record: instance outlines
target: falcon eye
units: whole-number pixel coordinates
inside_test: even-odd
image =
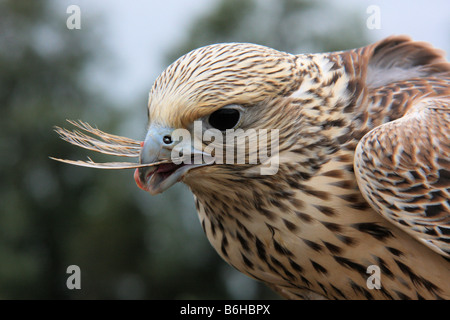
[[[236,109],[230,108],[222,108],[212,113],[209,117],[209,124],[213,127],[221,131],[225,131],[227,129],[231,129],[235,127],[239,123],[240,117],[240,111]]]

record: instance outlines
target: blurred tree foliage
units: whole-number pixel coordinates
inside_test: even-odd
[[[104,100],[89,92],[83,82],[83,73],[88,62],[101,52],[93,39],[86,38],[86,34],[66,29],[65,11],[55,17],[47,1],[0,1],[0,102],[2,113],[0,120],[0,168],[0,298],[13,299],[20,298],[59,299],[78,296],[98,298],[111,297],[112,287],[104,279],[111,273],[135,272],[138,267],[136,262],[139,254],[143,255],[143,218],[132,198],[123,190],[114,187],[117,178],[94,170],[85,171],[51,161],[47,156],[76,157],[78,150],[60,141],[52,131],[52,127],[67,118],[94,118],[101,127],[112,128],[120,119],[118,112],[108,109]],[[71,291],[66,288],[66,268],[72,264],[80,265],[84,281],[94,277],[92,290]],[[102,270],[95,269],[102,266]]]
[[[114,172],[73,167],[48,160],[49,155],[77,160],[87,153],[58,139],[52,131],[52,125],[64,125],[64,119],[84,119],[106,131],[121,134],[117,130],[133,109],[143,113],[143,105],[132,108],[114,108],[111,101],[94,93],[85,82],[86,72],[92,62],[101,63],[109,54],[103,50],[101,39],[91,35],[92,24],[84,19],[82,30],[67,30],[65,11],[55,15],[48,1],[26,1],[2,0],[0,7],[0,153],[0,299],[112,299],[121,298],[154,299],[191,298],[200,299],[223,298],[260,298],[275,297],[270,292],[226,265],[213,250],[204,236],[194,210],[193,202],[185,187],[178,185],[161,196],[151,197],[135,188],[131,172]],[[292,52],[307,50],[329,51],[365,45],[364,24],[351,14],[340,16],[326,2],[281,0],[274,1],[220,0],[214,10],[196,20],[187,36],[185,43],[178,44],[169,57],[171,61],[193,48],[215,42],[236,41],[253,42]],[[81,267],[81,290],[66,289],[67,267],[73,264]],[[93,154],[100,161],[107,159]]]
[[[368,45],[364,17],[354,12],[348,7],[341,7],[332,1],[314,0],[220,0],[211,13],[201,17],[192,25],[184,42],[176,46],[168,55],[168,62],[173,61],[181,55],[196,48],[213,43],[228,42],[247,42],[260,44],[291,53],[308,53],[338,51]]]

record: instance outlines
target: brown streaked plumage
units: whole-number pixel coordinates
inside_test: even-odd
[[[141,149],[140,143],[104,134],[87,126],[81,128],[100,137],[103,141],[60,130],[59,134],[80,146],[119,155],[140,156],[141,165],[150,166],[157,161],[167,161],[164,152],[172,147],[155,143],[159,137],[176,128],[191,130],[194,119],[206,122],[210,114],[228,105],[241,105],[242,111],[239,129],[279,129],[279,171],[274,175],[259,175],[258,164],[215,164],[188,169],[179,178],[190,187],[194,195],[201,224],[211,244],[227,262],[250,277],[263,281],[286,298],[369,299],[450,299],[450,66],[440,51],[423,42],[415,42],[404,36],[394,36],[362,48],[336,53],[293,55],[257,45],[236,43],[212,45],[192,51],[175,62],[156,80],[149,97],[149,132]],[[156,169],[138,168],[135,177],[140,187],[153,193],[160,192],[167,188],[151,189],[160,171],[175,175],[180,168],[159,164]],[[376,265],[381,270],[381,289],[369,289],[367,267]],[[136,167],[140,165],[127,164],[121,167]]]

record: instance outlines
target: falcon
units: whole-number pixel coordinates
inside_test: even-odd
[[[152,194],[161,193],[179,181],[185,183],[193,193],[200,222],[209,241],[221,257],[236,269],[252,278],[265,283],[285,298],[294,299],[450,299],[450,67],[443,52],[426,43],[413,41],[408,36],[392,36],[365,47],[341,52],[296,55],[249,43],[227,43],[210,45],[191,51],[174,62],[156,80],[149,94],[148,111],[148,131],[143,142],[105,133],[83,122],[70,122],[81,130],[56,129],[63,139],[85,148],[118,156],[139,157],[139,163],[58,160],[78,165],[113,169],[136,168],[134,177],[138,186]],[[224,136],[233,130],[277,130],[277,148],[266,142],[270,160],[256,162],[236,161],[191,163],[192,156],[205,154],[208,143],[201,140],[175,154],[184,161],[174,161],[174,151],[183,142],[174,135],[180,131],[190,133],[193,141],[198,135],[193,128],[201,123],[201,133],[211,130]],[[248,161],[251,146],[263,147],[249,134],[244,142],[232,148],[244,149]],[[261,174],[261,169],[276,156],[277,170],[272,174]],[[223,148],[235,141],[223,139]]]

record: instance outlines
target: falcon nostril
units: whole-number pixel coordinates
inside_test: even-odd
[[[163,138],[163,142],[166,144],[170,144],[172,143],[172,139],[171,136],[164,136]]]

